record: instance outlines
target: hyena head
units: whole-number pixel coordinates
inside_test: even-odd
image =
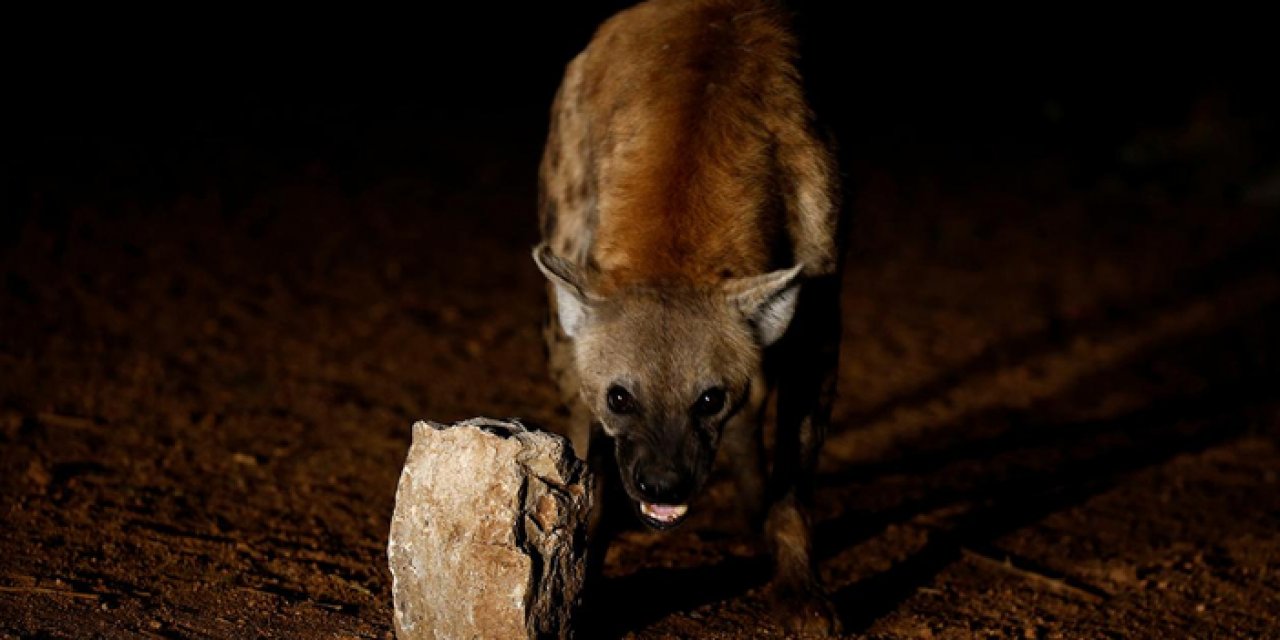
[[[758,276],[731,279],[712,287],[663,286],[630,288],[603,297],[594,290],[588,274],[556,256],[544,244],[534,251],[535,261],[554,286],[558,317],[565,333],[572,339],[582,397],[614,443],[619,475],[641,518],[653,528],[666,528],[678,524],[687,512],[687,503],[710,473],[722,431],[731,418],[744,411],[753,416],[763,400],[762,351],[782,336],[793,316],[798,296],[800,266]]]

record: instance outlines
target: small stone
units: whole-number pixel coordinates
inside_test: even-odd
[[[413,440],[399,482],[388,547],[393,586],[395,629],[399,640],[461,638],[573,638],[572,616],[579,602],[586,564],[586,530],[591,504],[590,477],[585,464],[574,456],[571,444],[560,436],[530,429],[519,423],[478,418],[451,425],[422,422],[413,425]]]
[[[26,473],[27,479],[41,491],[46,490],[52,481],[52,476],[44,464],[39,459],[32,459],[29,464]]]

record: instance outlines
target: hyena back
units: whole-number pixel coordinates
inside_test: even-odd
[[[652,0],[620,13],[602,25],[587,48],[569,64],[553,105],[549,134],[540,169],[540,218],[543,241],[533,255],[549,281],[550,312],[545,330],[551,370],[572,413],[568,434],[579,454],[591,460],[599,477],[614,479],[617,497],[602,487],[602,522],[595,528],[596,540],[605,538],[618,502],[628,503],[643,522],[658,529],[677,525],[719,455],[731,463],[745,510],[763,504],[764,528],[775,557],[776,575],[771,589],[785,622],[796,631],[825,633],[837,630],[837,618],[813,575],[807,510],[814,467],[830,413],[840,329],[838,304],[840,248],[838,186],[832,153],[816,130],[795,66],[796,49],[785,15],[766,0]],[[777,437],[771,476],[765,481],[760,433],[764,405],[775,388],[778,395]]]

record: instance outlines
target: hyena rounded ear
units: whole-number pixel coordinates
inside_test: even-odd
[[[723,285],[730,302],[736,305],[756,331],[758,340],[763,347],[775,342],[783,336],[794,315],[801,283],[800,276],[804,265],[797,265],[789,269],[775,271],[761,275],[730,280]]]
[[[573,337],[578,333],[587,317],[590,305],[595,299],[588,291],[586,277],[578,267],[554,254],[545,242],[533,249],[533,258],[538,267],[554,286],[556,307],[561,325],[567,336]]]

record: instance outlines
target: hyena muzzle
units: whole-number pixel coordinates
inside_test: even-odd
[[[796,48],[785,13],[766,0],[650,0],[606,20],[585,50],[569,64],[555,100],[540,172],[540,219],[543,239],[533,256],[548,280],[550,312],[545,330],[551,371],[572,414],[568,434],[578,453],[592,462],[600,479],[593,537],[599,561],[613,521],[631,511],[652,528],[679,525],[718,458],[729,463],[744,514],[759,516],[776,561],[771,593],[784,622],[795,632],[825,634],[839,630],[837,618],[812,571],[808,510],[814,470],[830,414],[840,331],[838,296],[840,264],[838,181],[831,150],[817,130],[795,66]],[[762,433],[764,405],[777,392],[777,430],[767,479]]]

